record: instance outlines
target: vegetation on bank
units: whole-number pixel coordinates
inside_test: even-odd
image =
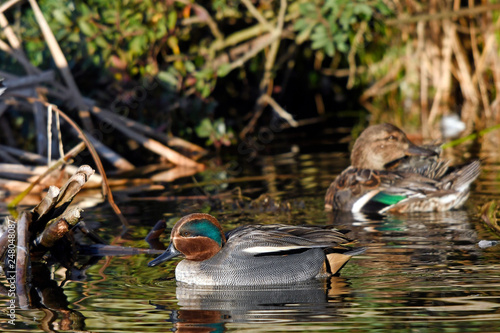
[[[53,103],[70,115],[93,139],[98,151],[101,143],[115,151],[115,160],[110,162],[119,168],[130,169],[131,165],[117,163],[133,145],[124,145],[125,137],[174,163],[183,158],[168,150],[170,146],[193,160],[204,150],[182,140],[220,147],[230,145],[258,132],[259,128],[279,120],[280,127],[296,127],[330,117],[341,117],[340,112],[363,105],[372,122],[388,121],[414,130],[420,128],[426,137],[439,138],[439,120],[443,115],[458,113],[467,126],[468,133],[500,120],[496,90],[500,85],[497,37],[499,4],[480,1],[438,1],[405,4],[392,0],[242,1],[217,0],[192,2],[187,0],[110,2],[101,0],[64,2],[50,0],[26,2],[11,0],[0,6],[0,75],[8,88],[0,102],[0,120],[5,138],[9,145],[47,155],[47,103]]]

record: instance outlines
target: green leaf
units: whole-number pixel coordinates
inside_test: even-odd
[[[302,31],[306,29],[310,26],[310,24],[307,20],[302,18],[297,20],[294,25],[294,30],[298,31]]]
[[[369,5],[360,3],[360,4],[355,5],[353,9],[354,14],[359,15],[365,16],[367,18],[365,19],[370,19],[373,13],[373,11],[371,7]]]
[[[55,9],[52,13],[52,14],[57,21],[66,26],[70,26],[72,22],[68,17],[64,9]]]
[[[196,128],[195,130],[198,137],[202,138],[206,138],[210,136],[214,131],[214,129],[211,120],[208,118],[204,118]]]
[[[221,65],[217,70],[217,74],[219,77],[223,77],[227,75],[231,70],[231,65],[226,63],[226,64]]]
[[[168,30],[171,31],[175,28],[177,21],[177,12],[174,10],[170,10],[172,11],[169,11],[167,20]]]
[[[189,73],[192,73],[196,71],[196,67],[193,62],[188,60],[184,63],[186,71]]]
[[[141,54],[142,52],[143,47],[146,43],[146,38],[142,35],[137,36],[133,37],[129,45],[130,50],[135,54]]]
[[[94,36],[94,25],[92,25],[88,22],[83,19],[78,21],[78,25],[80,28],[83,34],[84,34],[88,36]]]
[[[96,45],[104,49],[109,47],[110,46],[106,39],[102,36],[97,36],[94,41]]]
[[[203,88],[201,94],[203,98],[208,98],[206,97],[210,96],[211,92],[211,88],[209,84],[206,84]]]
[[[160,81],[161,82],[170,87],[172,87],[176,88],[178,84],[178,80],[176,76],[173,74],[169,72],[165,71],[160,71],[157,76]]]
[[[333,42],[328,42],[330,43],[326,43],[324,49],[327,55],[331,57],[333,57],[335,52],[335,48]]]

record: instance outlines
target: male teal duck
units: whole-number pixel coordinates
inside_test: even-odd
[[[449,167],[448,162],[439,159],[439,147],[434,146],[420,147],[413,144],[402,130],[391,124],[381,124],[368,127],[363,131],[355,143],[351,154],[351,166],[342,172],[328,188],[325,198],[325,209],[370,213],[395,213],[445,211],[462,207],[469,195],[471,183],[480,175],[480,161],[474,161],[463,166]]]
[[[280,224],[266,225],[250,225],[239,227],[225,234],[216,218],[208,214],[197,213],[184,216],[176,223],[171,232],[170,244],[165,252],[149,263],[150,268],[177,256],[185,257],[176,267],[175,276],[178,281],[190,284],[202,285],[245,286],[295,283],[328,276],[337,273],[349,259],[353,251],[344,254],[333,252],[342,250],[337,246],[349,242],[344,234],[330,227],[304,226],[289,226]]]

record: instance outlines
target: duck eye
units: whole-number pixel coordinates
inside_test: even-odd
[[[396,140],[396,137],[394,135],[390,135],[387,139],[387,140],[392,141]]]
[[[189,237],[191,235],[190,232],[185,231],[184,233],[183,231],[183,236],[185,237]]]

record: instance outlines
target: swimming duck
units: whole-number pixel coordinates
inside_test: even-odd
[[[218,285],[231,286],[285,284],[300,282],[331,275],[337,273],[350,258],[350,254],[334,253],[336,247],[349,241],[344,234],[330,227],[306,226],[291,226],[279,224],[265,225],[248,225],[239,227],[225,234],[216,218],[208,214],[197,213],[184,216],[176,223],[171,232],[170,244],[164,253],[149,263],[150,268],[177,256],[185,257],[176,267],[175,276],[178,281],[190,284],[203,285]]]
[[[480,161],[474,161],[462,166],[450,167],[448,161],[439,160],[440,150],[438,146],[417,146],[410,141],[402,130],[395,126],[387,123],[368,127],[363,131],[355,143],[351,155],[351,166],[342,172],[328,188],[325,198],[325,209],[384,214],[388,212],[395,213],[445,211],[463,206],[469,195],[471,183],[480,175]]]

